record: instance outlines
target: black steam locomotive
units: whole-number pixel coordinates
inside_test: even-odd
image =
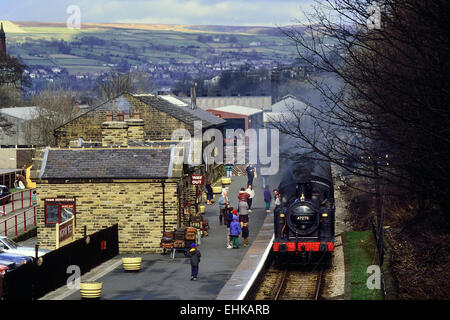
[[[331,254],[334,250],[335,222],[335,215],[334,194],[330,163],[314,154],[298,156],[284,163],[282,177],[278,190],[281,196],[281,204],[276,206],[274,213],[274,236],[273,251],[275,260],[278,264],[297,263],[308,265],[329,264]]]

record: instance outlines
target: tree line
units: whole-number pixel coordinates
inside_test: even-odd
[[[292,121],[284,121],[276,126],[284,133],[297,139],[299,146],[314,151],[354,175],[367,178],[387,187],[392,194],[401,197],[410,197],[420,211],[438,210],[447,214],[450,208],[449,185],[450,153],[449,81],[450,63],[449,57],[450,45],[447,31],[450,23],[450,2],[443,0],[386,0],[382,2],[346,0],[327,0],[306,15],[308,22],[306,29],[300,32],[294,27],[281,29],[283,33],[303,52],[302,59],[319,70],[332,74],[341,80],[342,86],[334,88],[312,78],[310,82],[326,100],[319,106],[311,106],[307,112],[292,112],[289,117]],[[339,49],[340,60],[331,60],[324,52],[326,39],[333,39]],[[302,125],[306,120],[313,123],[314,130],[308,130]]]

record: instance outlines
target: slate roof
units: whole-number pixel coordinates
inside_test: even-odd
[[[122,149],[112,148],[105,148],[101,149],[47,149],[44,158],[41,170],[41,179],[86,179],[90,178],[99,179],[131,179],[168,178],[172,176],[173,165],[171,161],[171,148],[164,149],[162,148],[156,149],[144,148],[140,149],[136,148],[126,148]]]
[[[194,126],[194,121],[202,121],[202,127],[207,128],[213,126],[219,126],[225,123],[225,120],[215,116],[214,115],[199,108],[192,110],[188,105],[175,97],[168,99],[167,96],[159,96],[151,94],[130,94],[125,92],[93,108],[89,109],[85,112],[70,120],[55,129],[55,133],[63,126],[77,118],[100,108],[104,110],[109,110],[113,111],[113,100],[117,103],[117,111],[122,111],[129,114],[134,107],[135,101],[134,101],[128,97],[131,96],[161,111],[166,113],[175,118],[192,126]]]
[[[192,109],[188,106],[184,106],[178,103],[172,103],[163,98],[159,96],[153,95],[132,95],[145,103],[154,107],[159,110],[168,114],[175,118],[188,124],[193,127],[194,125],[194,121],[202,121],[202,127],[206,128],[223,124],[225,123],[225,120],[215,116],[214,115],[199,108]]]

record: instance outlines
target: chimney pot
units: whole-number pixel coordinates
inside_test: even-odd
[[[113,115],[112,111],[107,111],[106,114],[106,121],[113,121]]]
[[[130,119],[130,114],[129,113],[125,113],[124,116],[124,118],[125,120]]]
[[[124,121],[124,115],[123,111],[121,111],[117,113],[117,120],[120,121]]]
[[[140,119],[140,112],[139,111],[135,111],[134,114],[134,119]]]

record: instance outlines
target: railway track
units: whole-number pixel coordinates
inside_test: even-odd
[[[284,270],[277,269],[271,266],[266,272],[259,287],[256,291],[255,300],[318,300],[322,297],[320,296],[324,277],[324,270],[317,270],[313,272],[309,271],[284,269]]]

